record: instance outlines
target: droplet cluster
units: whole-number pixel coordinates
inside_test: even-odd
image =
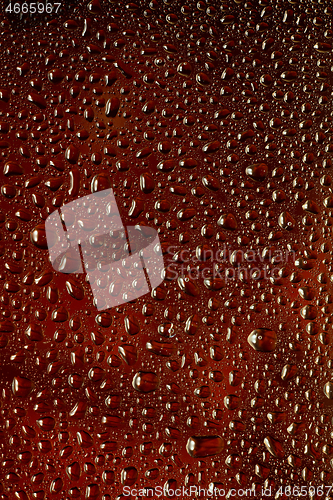
[[[128,3],[116,0],[66,1],[57,15],[7,14],[1,1],[0,137],[0,499],[54,499],[121,500],[124,486],[142,488],[191,486],[252,489],[260,499],[263,487],[332,485],[333,436],[332,327],[332,226],[333,222],[332,159],[333,8],[330,0],[143,0]],[[112,309],[97,312],[86,276],[76,272],[75,261],[68,258],[69,275],[57,271],[50,266],[44,222],[52,212],[82,196],[112,188],[124,226],[150,226],[158,231],[164,257],[163,283],[150,293]],[[122,259],[127,236],[122,232],[109,235],[107,252]],[[103,237],[94,237],[89,248],[91,261],[105,258]],[[120,290],[124,276],[120,276],[114,287]]]

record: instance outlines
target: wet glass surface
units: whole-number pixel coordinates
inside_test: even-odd
[[[99,499],[144,498],[143,488],[165,488],[165,497],[194,498],[196,493],[176,495],[176,488],[219,488],[216,498],[245,496],[238,491],[250,489],[261,499],[263,489],[289,499],[295,485],[310,498],[329,498],[332,481],[332,279],[332,7],[330,1],[145,1],[134,3],[96,0],[68,3],[49,13],[24,13],[23,3],[11,3],[13,12],[5,12],[8,2],[1,2],[0,133],[0,255],[0,499]],[[127,294],[125,303],[98,311],[86,271],[126,257],[129,233],[119,230],[100,236],[87,218],[79,229],[93,234],[80,251],[81,264],[70,254],[60,270],[50,265],[45,220],[65,205],[102,190],[112,190],[117,207],[110,208],[109,214],[119,213],[123,228],[139,226],[144,238],[156,230],[164,258],[163,282],[137,298]],[[130,274],[125,265],[117,271],[111,292],[117,294]],[[136,290],[145,290],[147,275],[137,266],[132,281]],[[71,227],[70,212],[60,224]],[[144,247],[138,239],[131,252]],[[324,484],[324,495],[312,489]]]

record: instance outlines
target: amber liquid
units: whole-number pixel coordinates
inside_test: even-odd
[[[112,499],[145,497],[142,492],[125,496],[126,490],[155,489],[164,486],[166,495],[177,497],[171,490],[184,487],[219,488],[227,495],[242,498],[242,491],[250,489],[257,498],[297,496],[296,486],[313,498],[331,497],[332,469],[331,294],[332,161],[331,122],[332,47],[331,2],[324,0],[308,4],[293,1],[163,2],[122,3],[93,0],[63,5],[58,14],[8,14],[2,1],[0,91],[1,216],[0,425],[0,499]],[[44,220],[65,204],[96,191],[112,188],[124,226],[139,224],[157,229],[165,260],[164,282],[148,294],[109,310],[97,311],[85,274],[56,272],[49,262]],[[125,243],[114,238],[114,253]],[[178,498],[196,498],[183,492]]]

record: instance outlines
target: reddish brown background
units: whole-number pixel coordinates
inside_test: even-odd
[[[59,14],[23,16],[5,13],[6,2],[1,2],[0,135],[1,172],[0,421],[0,499],[122,498],[123,485],[137,487],[217,484],[226,488],[253,488],[260,499],[262,485],[276,492],[280,486],[331,484],[332,427],[331,342],[331,278],[332,176],[331,106],[332,10],[330,1],[145,1],[133,3],[94,0],[66,3]],[[99,314],[93,305],[90,289],[83,275],[63,275],[50,268],[43,224],[48,214],[72,200],[91,193],[92,183],[99,188],[113,188],[124,225],[146,224],[159,230],[166,266],[174,257],[176,273],[182,273],[179,251],[186,248],[192,265],[212,269],[217,262],[204,261],[204,249],[255,251],[259,268],[280,268],[279,277],[270,279],[199,280],[180,282],[167,278],[159,288],[135,301]],[[224,449],[217,455],[194,458],[185,449],[190,436],[217,436],[224,440]],[[246,339],[258,327],[276,333],[276,347],[271,351],[254,349]],[[148,394],[131,384],[137,371],[149,372],[156,388]],[[274,254],[295,251],[287,261],[274,263]],[[224,270],[237,265],[226,260],[218,265]]]

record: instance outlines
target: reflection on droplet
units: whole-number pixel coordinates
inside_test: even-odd
[[[28,396],[32,388],[32,383],[30,379],[20,376],[15,376],[12,383],[12,389],[14,396],[20,397],[24,398],[24,397]]]
[[[147,393],[155,391],[157,389],[159,381],[157,376],[155,373],[151,372],[145,372],[141,371],[136,373],[133,379],[132,384],[135,390],[139,391],[137,392]]]
[[[193,436],[189,438],[187,442],[186,449],[188,453],[191,457],[198,458],[202,458],[217,455],[223,451],[224,445],[224,440],[219,436],[213,436]]]
[[[276,347],[277,337],[274,331],[262,328],[258,328],[260,329],[253,330],[249,336],[248,339],[249,344],[257,351],[264,352],[270,352],[274,351]]]

